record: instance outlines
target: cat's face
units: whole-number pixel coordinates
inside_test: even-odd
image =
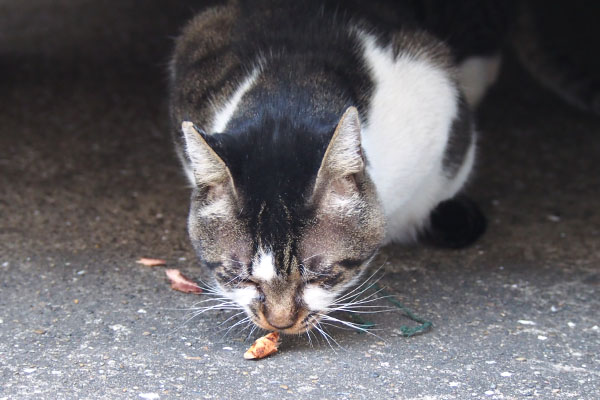
[[[340,122],[315,171],[305,180],[287,177],[283,182],[274,171],[264,171],[263,179],[255,177],[256,181],[244,182],[243,176],[251,175],[248,165],[242,169],[227,164],[189,123],[184,123],[187,151],[196,181],[188,222],[190,238],[203,264],[211,270],[220,292],[244,309],[253,322],[267,330],[279,330],[285,333],[298,333],[309,329],[325,314],[336,307],[336,299],[358,279],[379,247],[384,235],[384,222],[373,184],[367,176],[360,146],[360,128],[356,109],[349,109]],[[256,188],[270,183],[275,187],[264,186],[257,194]],[[281,182],[303,186],[293,188]]]

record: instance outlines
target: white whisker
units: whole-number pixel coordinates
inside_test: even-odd
[[[254,324],[253,325],[253,326],[245,340],[246,342],[249,339],[258,327],[258,325]],[[251,320],[250,322],[252,322]]]
[[[350,298],[340,298],[336,299],[335,303],[346,302],[356,303],[359,302],[364,302],[371,299],[373,297],[380,293],[380,292],[384,290],[385,289],[381,288],[370,294],[362,298],[358,299],[358,297],[364,293],[364,292],[372,287],[372,285],[370,285],[370,286]],[[382,296],[380,297],[376,297],[371,301],[376,301],[379,299],[386,298],[386,296]],[[375,284],[376,282],[372,283]]]
[[[379,271],[383,266],[381,266],[371,275],[362,283],[356,287],[351,291],[338,298],[338,301],[346,299],[350,297],[356,297],[363,293],[367,290],[372,287],[372,285],[376,283],[383,278],[383,274],[369,285],[367,286],[358,293],[354,293],[357,291],[371,280]]]
[[[372,299],[368,299],[372,296],[368,296],[357,300],[353,300],[345,302],[340,302],[336,301],[331,305],[362,305],[371,303],[384,299],[388,298],[393,296],[386,295],[388,296],[383,296]]]
[[[256,327],[256,323],[255,325],[251,319],[250,319],[239,332],[240,333],[244,332],[247,329],[251,326]]]
[[[201,309],[199,311],[195,310],[194,311],[191,316],[187,317],[189,313],[184,316],[184,318],[188,317],[187,318],[180,326],[176,328],[169,332],[169,334],[176,332],[181,329],[188,323],[192,320],[205,312],[212,310],[235,310],[240,309],[240,307],[234,308],[230,308],[229,307],[217,308],[221,305],[216,305],[214,306],[213,306]]]
[[[194,308],[189,311],[193,312],[193,313],[198,315],[208,311],[215,310],[237,310],[242,309],[240,306],[233,302],[228,302],[226,303],[221,303],[208,306]]]
[[[395,309],[375,310],[359,310],[351,308],[345,308],[341,307],[339,308],[329,308],[325,311],[330,312],[336,312],[334,311],[343,312],[347,312],[357,314],[369,314],[384,313],[396,311]]]
[[[325,335],[321,328],[314,323],[311,323],[311,324],[315,330],[321,334],[325,339],[328,344],[333,351],[336,352],[335,350]]]
[[[238,316],[245,313],[245,311],[241,311],[229,317],[224,321],[218,324],[217,326],[221,326],[226,323],[232,319],[233,319]]]
[[[231,283],[238,279],[242,278],[242,276],[247,275],[246,271],[243,271],[236,275],[228,281],[223,284],[223,286],[229,285]],[[236,287],[238,286],[237,284]]]
[[[357,330],[371,335],[378,338],[383,341],[384,341],[384,339],[370,331],[374,329],[367,329],[363,327],[358,324],[347,321],[344,321],[326,314],[319,314],[323,319],[338,323]]]
[[[229,327],[225,333],[221,338],[222,341],[229,333],[234,327],[238,326],[243,323],[245,323],[251,321],[250,317],[248,316],[235,323]]]
[[[340,349],[344,349],[333,337],[326,332],[324,327],[321,326],[320,322],[316,322],[317,325],[313,325],[323,336],[330,346],[335,353],[337,353],[331,344],[330,340],[331,341],[337,345]]]
[[[321,252],[305,258],[301,261],[302,264],[308,260],[312,259],[313,258],[324,254],[326,252]]]
[[[349,331],[353,331],[356,329],[349,328],[331,323],[322,321],[320,321],[320,324],[323,325],[334,327],[337,329],[340,329]]]
[[[309,342],[309,344],[311,347],[312,349],[313,345],[312,340],[309,333],[309,329],[306,329],[305,332]]]

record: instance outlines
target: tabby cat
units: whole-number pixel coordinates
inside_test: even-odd
[[[500,58],[496,56],[504,23],[504,12],[483,2],[409,1],[272,1],[233,1],[204,10],[188,24],[178,39],[171,65],[171,116],[178,152],[193,189],[188,223],[189,235],[203,266],[210,270],[219,291],[247,313],[250,320],[264,329],[293,333],[308,331],[337,304],[341,295],[358,280],[382,244],[420,240],[439,246],[455,248],[469,245],[483,233],[486,221],[475,204],[460,193],[476,163],[476,135],[471,112],[496,77]],[[470,25],[460,16],[469,14]]]

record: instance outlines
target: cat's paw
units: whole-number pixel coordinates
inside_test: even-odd
[[[487,224],[486,219],[475,202],[463,196],[459,196],[442,202],[431,212],[429,228],[421,234],[421,239],[424,243],[439,247],[456,249],[465,247],[470,245],[474,242],[485,232]]]

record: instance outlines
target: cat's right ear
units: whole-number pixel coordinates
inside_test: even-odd
[[[202,189],[208,189],[230,184],[233,190],[233,181],[229,169],[225,163],[210,146],[192,122],[185,120],[182,124],[182,131],[184,135],[185,143],[185,151],[190,163],[195,186]]]
[[[339,196],[344,197],[351,197],[358,192],[356,181],[356,176],[364,172],[365,164],[362,151],[361,142],[361,129],[358,111],[355,107],[349,107],[341,118],[337,126],[323,158],[320,168],[318,172],[313,193],[313,199],[317,197],[325,191],[330,191]]]

